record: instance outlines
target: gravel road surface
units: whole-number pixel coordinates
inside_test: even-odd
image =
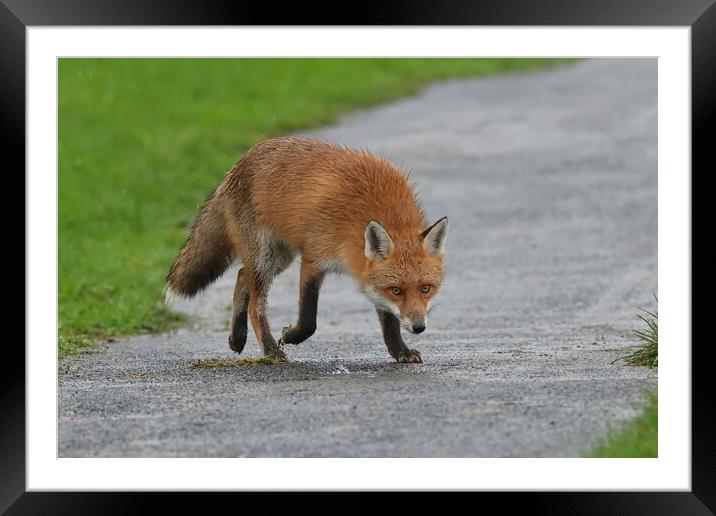
[[[583,61],[549,70],[437,83],[413,98],[344,116],[336,125],[301,134],[368,149],[410,169],[430,221],[448,214],[447,279],[427,330],[421,335],[404,335],[407,344],[421,351],[425,364],[395,364],[387,353],[374,310],[348,277],[333,276],[326,279],[319,302],[318,331],[308,342],[285,349],[292,363],[218,368],[192,368],[198,359],[236,358],[227,345],[229,309],[236,267],[200,296],[175,306],[190,315],[189,325],[172,333],[125,338],[59,362],[58,450],[61,457],[238,457],[251,456],[314,457],[550,457],[583,455],[607,428],[637,415],[644,390],[656,387],[656,371],[611,363],[634,344],[629,335],[640,307],[653,309],[657,287],[657,61],[653,59],[607,59]],[[277,279],[269,299],[274,335],[297,317],[298,263]],[[251,333],[244,355],[259,356],[258,344]]]

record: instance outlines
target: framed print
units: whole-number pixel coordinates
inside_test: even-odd
[[[714,114],[716,8],[712,2],[601,4],[546,2],[537,12],[526,3],[377,6],[348,20],[312,19],[296,26],[294,8],[276,13],[233,5],[47,2],[2,0],[2,105],[7,151],[26,172],[26,344],[3,379],[2,510],[10,514],[95,512],[109,503],[120,513],[139,507],[138,493],[73,493],[77,491],[478,491],[530,491],[502,504],[527,503],[548,513],[570,513],[707,514],[716,507],[712,413],[703,346],[691,344],[691,171],[708,163],[706,128]]]

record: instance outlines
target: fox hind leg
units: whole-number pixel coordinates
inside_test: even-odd
[[[243,351],[247,338],[247,332],[249,300],[249,293],[245,268],[241,268],[238,273],[233,297],[230,334],[228,339],[230,347],[233,351],[240,353]]]
[[[248,317],[252,320],[252,325],[263,354],[280,361],[287,361],[287,357],[272,335],[270,329],[267,304],[270,287],[275,277],[287,268],[292,262],[295,255],[294,251],[278,240],[265,238],[261,246],[260,260],[254,264],[245,264],[247,284],[249,296]]]

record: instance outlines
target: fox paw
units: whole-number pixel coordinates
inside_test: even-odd
[[[289,362],[288,358],[284,351],[279,347],[268,353],[266,356],[276,362]]]
[[[241,353],[245,347],[246,339],[246,334],[244,333],[243,335],[239,335],[238,338],[231,334],[229,335],[228,342],[231,350],[237,353]]]
[[[279,340],[279,342],[281,346],[285,344],[287,339],[290,340],[290,338],[288,338],[290,334],[293,330],[293,326],[287,326],[283,327],[281,336]]]
[[[307,327],[287,326],[283,328],[281,337],[279,340],[282,345],[288,343],[295,345],[299,344],[303,342],[313,335],[316,329],[315,325],[311,327]]]
[[[398,352],[394,357],[397,362],[402,363],[423,363],[421,355],[419,351],[410,349],[406,349],[408,350]]]

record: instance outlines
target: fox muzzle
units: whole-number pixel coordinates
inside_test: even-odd
[[[419,334],[425,331],[427,325],[427,321],[425,317],[419,316],[413,317],[403,318],[402,324],[405,329],[411,333],[415,334]]]

